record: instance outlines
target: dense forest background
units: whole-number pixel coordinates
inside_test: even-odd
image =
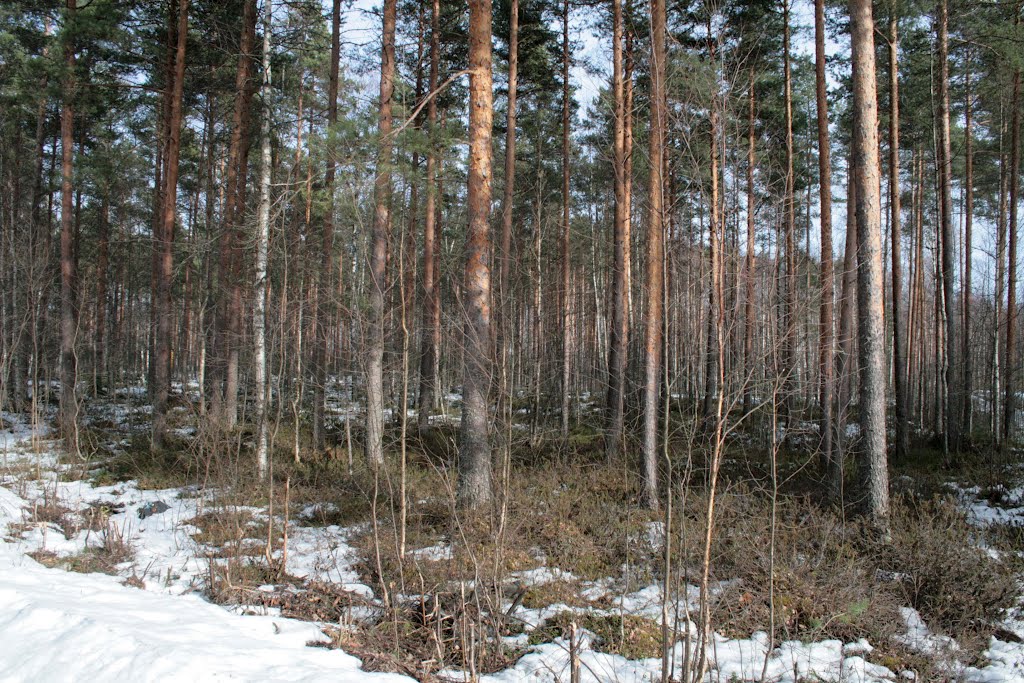
[[[89,410],[119,391],[143,388],[149,412],[132,459],[195,475],[223,456],[222,475],[258,487],[311,479],[356,487],[389,517],[397,570],[382,559],[377,514],[370,572],[383,587],[394,568],[405,585],[403,556],[423,517],[416,486],[446,486],[452,518],[470,515],[502,545],[524,488],[548,477],[583,477],[582,496],[611,495],[619,506],[669,523],[702,492],[687,548],[663,550],[665,577],[677,552],[695,552],[693,582],[708,596],[716,571],[716,495],[744,481],[770,500],[771,530],[785,495],[820,513],[867,519],[861,536],[883,544],[907,531],[903,507],[890,507],[890,484],[938,470],[1012,464],[1021,429],[1018,240],[1022,42],[1020,2],[949,0],[792,4],[785,0],[680,1],[388,0],[370,12],[336,0],[68,0],[61,2],[11,0],[0,12],[0,408],[54,425],[73,456],[99,457],[103,428]],[[583,60],[580,36],[601,40],[599,64]],[[350,42],[349,23],[374,26],[370,43]],[[573,75],[585,69],[600,92],[584,98]],[[711,632],[711,601],[703,599],[697,621],[704,638]]]

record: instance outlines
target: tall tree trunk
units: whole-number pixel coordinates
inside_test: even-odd
[[[261,100],[263,107],[260,134],[261,149],[259,175],[259,203],[256,234],[256,264],[255,268],[253,326],[254,330],[255,404],[257,427],[256,461],[259,478],[265,478],[268,470],[268,451],[267,388],[266,327],[267,271],[270,213],[271,158],[270,121],[272,112],[271,99],[271,62],[272,0],[264,0]]]
[[[105,394],[108,387],[108,357],[106,332],[107,322],[108,277],[110,245],[109,232],[110,190],[109,183],[104,185],[103,194],[98,225],[97,264],[97,282],[95,320],[95,347],[94,356],[97,394]]]
[[[432,97],[428,103],[427,116],[429,140],[426,164],[426,178],[427,192],[425,202],[424,228],[423,295],[424,299],[422,344],[418,401],[418,427],[421,432],[428,427],[430,414],[437,394],[437,378],[435,370],[440,344],[438,273],[436,267],[437,241],[436,218],[437,208],[436,165],[438,134],[436,97]],[[437,89],[440,52],[440,0],[432,0],[430,62],[428,90],[432,93]],[[506,158],[506,207],[503,214],[503,221],[508,220],[509,245],[511,240],[511,207],[508,168],[508,158]],[[514,69],[510,65],[510,111],[514,112],[515,87]],[[501,286],[506,288],[508,280],[507,266],[508,252],[503,251],[503,272]],[[512,154],[514,163],[514,113],[510,125],[512,146],[506,150],[506,154]],[[507,249],[504,233],[505,227],[503,222],[503,249]],[[504,307],[505,293],[503,289],[501,302]],[[513,0],[513,5],[517,7],[519,0]]]
[[[794,377],[797,373],[796,346],[796,287],[795,190],[792,84],[790,52],[790,0],[783,0],[783,32],[784,101],[786,134],[785,145],[785,161],[786,167],[784,204],[785,262],[785,278],[781,288],[783,292],[782,371],[782,397],[781,406],[789,428],[794,406]]]
[[[491,453],[489,433],[489,391],[491,370],[490,335],[490,273],[489,254],[491,249],[489,229],[491,196],[491,136],[493,113],[491,27],[491,0],[470,0],[469,49],[470,88],[469,113],[468,209],[469,222],[466,240],[463,297],[465,312],[463,404],[460,435],[458,499],[467,508],[477,508],[491,499]]]
[[[255,40],[256,9],[255,0],[245,0],[241,29],[240,50],[236,71],[232,128],[226,171],[222,234],[219,247],[218,306],[216,380],[223,383],[221,390],[213,393],[216,419],[226,428],[233,428],[237,419],[239,345],[241,341],[241,242],[240,223],[244,214],[244,186],[246,181],[251,93],[249,82],[251,73],[253,44]]]
[[[834,358],[834,286],[831,201],[831,162],[826,73],[824,0],[815,0],[815,58],[819,180],[820,230],[821,257],[820,270],[821,287],[819,353],[819,405],[822,411],[821,432],[821,453],[820,464],[831,485],[833,497],[838,493],[837,481],[839,468],[835,466],[832,444],[833,430]]]
[[[1015,366],[1017,361],[1016,346],[1016,330],[1017,308],[1016,294],[1017,280],[1018,207],[1020,160],[1020,105],[1021,75],[1019,69],[1015,69],[1013,76],[1013,92],[1011,104],[1011,138],[1010,147],[1008,248],[1007,267],[1007,289],[1004,397],[1004,410],[1002,448],[1006,448],[1013,431],[1016,407],[1016,385]],[[1015,16],[1019,16],[1019,2]]]
[[[892,302],[893,332],[893,367],[895,406],[895,425],[896,433],[895,456],[898,461],[904,461],[909,452],[909,416],[907,408],[907,397],[905,368],[906,360],[906,337],[904,321],[902,314],[902,272],[901,255],[902,245],[900,174],[899,154],[900,148],[898,61],[899,39],[897,9],[893,2],[889,25],[889,69],[890,103],[889,142],[889,182]]]
[[[885,421],[885,344],[878,151],[876,74],[873,34],[874,30],[871,0],[850,0],[854,122],[852,139],[853,171],[855,176],[858,272],[858,326],[860,369],[859,410],[861,434],[861,467],[865,484],[866,510],[872,524],[883,533],[888,531],[889,508]]]
[[[509,281],[515,188],[518,62],[519,0],[511,0],[509,18],[510,29],[508,43],[509,58],[508,63],[508,89],[502,213],[501,245],[499,269],[497,310],[499,317],[497,324],[497,350],[500,366],[499,405],[506,406],[509,383],[509,360],[513,310]]]
[[[74,100],[76,92],[75,67],[75,51],[71,27],[78,0],[66,0],[64,48],[64,59],[66,72],[62,86],[61,143],[62,157],[60,267],[61,273],[60,375],[62,388],[60,397],[58,422],[61,436],[66,439],[70,449],[77,454],[77,431],[78,409],[76,393],[77,372],[75,351],[76,323],[73,284],[75,279],[74,266],[73,195],[73,150]]]
[[[322,223],[322,249],[320,269],[316,288],[315,333],[313,359],[314,383],[313,447],[319,450],[325,446],[325,411],[326,387],[328,380],[328,354],[335,308],[335,301],[332,295],[335,272],[334,247],[334,186],[336,165],[333,148],[328,150],[324,180],[324,190],[326,201]],[[337,123],[340,44],[341,0],[332,0],[332,30],[328,93],[328,128],[332,129]]]
[[[157,310],[152,374],[154,382],[151,392],[153,400],[153,411],[151,443],[155,450],[164,446],[170,384],[172,329],[171,285],[173,277],[173,252],[181,138],[183,85],[185,69],[189,0],[177,0],[177,32],[173,78],[168,90],[169,98],[165,173],[160,230],[153,245],[157,253],[158,272],[157,289],[154,301]],[[173,6],[168,10],[174,12]]]
[[[746,280],[744,324],[744,342],[743,415],[749,414],[753,407],[752,390],[754,367],[754,335],[756,286],[755,203],[754,175],[756,160],[756,108],[755,71],[751,68],[749,81],[747,134],[748,140],[746,180],[747,184],[746,193]]]
[[[570,380],[572,341],[570,274],[571,270],[570,253],[570,90],[569,76],[570,56],[569,29],[569,0],[563,0],[562,71],[563,84],[562,95],[562,222],[561,255],[562,278],[561,325],[562,358],[561,369],[561,431],[563,440],[568,438],[570,403]]]
[[[957,328],[955,313],[954,281],[955,247],[953,240],[951,188],[952,164],[950,132],[950,107],[948,53],[948,0],[940,0],[937,31],[938,87],[939,165],[938,172],[940,219],[942,285],[944,304],[945,330],[945,361],[943,365],[943,411],[945,415],[944,451],[960,449],[960,405],[958,397]]]
[[[658,509],[658,425],[660,402],[663,311],[662,292],[664,277],[663,269],[664,163],[666,119],[666,0],[651,0],[651,42],[650,173],[650,211],[647,240],[647,292],[645,328],[645,373],[643,435],[644,503],[651,509]]]
[[[968,53],[965,71],[965,125],[964,130],[965,174],[964,237],[964,265],[962,298],[962,332],[963,378],[961,386],[962,396],[962,420],[961,424],[962,438],[970,438],[973,420],[973,387],[974,383],[971,342],[971,311],[972,285],[974,188],[973,183],[973,129],[970,55]]]
[[[384,5],[378,128],[379,137],[374,192],[375,207],[370,260],[369,314],[367,328],[367,369],[366,458],[373,468],[383,464],[383,362],[385,341],[384,322],[387,253],[390,228],[390,199],[392,191],[391,167],[392,145],[392,103],[395,73],[395,48],[396,0],[385,0]]]
[[[624,423],[624,394],[628,347],[628,339],[626,247],[627,234],[626,229],[628,205],[625,194],[625,119],[626,115],[624,98],[622,44],[623,36],[622,0],[612,0],[613,26],[613,80],[612,85],[614,104],[613,164],[614,182],[613,261],[609,355],[607,408],[608,418],[606,437],[606,455],[610,460],[621,454]]]
[[[999,205],[997,223],[996,257],[994,290],[995,294],[995,327],[993,337],[993,354],[994,358],[992,384],[992,429],[996,445],[1002,447],[1002,438],[1003,432],[1000,411],[1001,399],[1002,367],[1004,354],[1001,350],[1001,332],[1004,327],[1004,310],[1003,306],[1006,265],[1007,215],[1007,187],[1008,181],[1007,158],[1004,146],[1006,129],[1005,115],[1001,105],[1000,110],[999,148]]]

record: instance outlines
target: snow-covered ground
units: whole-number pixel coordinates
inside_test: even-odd
[[[101,487],[75,476],[75,469],[59,464],[52,442],[39,454],[27,448],[32,431],[5,415],[9,428],[0,435],[0,681],[203,681],[208,680],[409,681],[403,676],[363,672],[358,660],[340,651],[307,646],[325,640],[320,624],[281,617],[279,609],[266,608],[256,615],[211,604],[201,595],[209,576],[211,552],[194,538],[199,518],[214,505],[213,492],[190,489],[141,490],[132,481]],[[764,633],[742,640],[713,635],[708,682],[765,680],[792,683],[799,681],[874,682],[912,679],[913,672],[892,671],[869,660],[873,645],[867,642],[771,643]],[[658,622],[664,601],[658,584],[623,593],[610,580],[581,584],[585,598],[604,599],[604,609],[552,605],[542,608],[517,607],[511,614],[526,626],[527,633],[508,639],[527,651],[511,668],[480,679],[492,683],[570,680],[570,649],[565,637],[529,647],[528,633],[562,611],[633,615]],[[302,514],[290,523],[287,574],[335,584],[373,603],[373,590],[359,582],[349,528],[304,526]],[[582,682],[660,680],[661,659],[633,660],[595,650],[593,634],[581,628],[576,645]],[[71,557],[110,542],[111,536],[131,546],[133,556],[116,566],[116,575],[77,573],[44,566],[29,556]],[[990,662],[981,670],[954,665],[949,675],[972,681],[1024,681],[1024,646],[993,639],[986,654]],[[956,653],[956,643],[931,632],[917,613],[906,608],[904,645],[925,653]],[[510,577],[524,586],[577,579],[559,568],[543,566]],[[444,561],[451,550],[441,544],[409,551],[416,559]],[[40,522],[40,508],[57,504],[67,509],[67,523]],[[683,614],[696,603],[695,587],[669,602],[672,614]],[[686,657],[682,642],[670,653],[675,673],[679,673]],[[964,501],[982,521],[982,505],[965,490]],[[441,673],[450,680],[467,680],[465,672],[450,670]],[[89,524],[89,513],[103,510],[103,525]],[[1006,629],[1024,634],[1024,623],[1009,621]],[[247,509],[254,519],[267,519],[265,510]],[[661,530],[652,525],[649,541],[656,545]],[[363,605],[361,615],[373,614]]]

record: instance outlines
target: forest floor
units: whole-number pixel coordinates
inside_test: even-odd
[[[349,467],[343,452],[299,465],[289,462],[287,427],[276,429],[275,488],[270,492],[252,476],[246,435],[204,447],[201,420],[180,400],[176,411],[180,442],[162,453],[148,453],[148,409],[139,390],[86,404],[81,441],[85,458],[70,457],[38,427],[5,413],[0,420],[0,680],[396,680],[569,681],[574,668],[582,681],[651,681],[662,677],[663,620],[670,624],[667,662],[676,680],[691,663],[701,598],[697,580],[706,497],[695,452],[673,473],[691,478],[670,518],[639,510],[627,467],[592,456],[594,435],[581,427],[558,453],[524,447],[510,460],[499,521],[455,514],[444,455],[454,446],[444,429],[410,450],[403,511],[392,461],[382,474]],[[779,487],[765,487],[770,457],[736,444],[724,466],[707,599],[715,631],[708,652],[708,681],[883,681],[910,680],[1024,681],[1024,621],[1016,616],[1024,589],[1024,470],[979,458],[953,467],[921,449],[912,466],[894,469],[893,537],[869,541],[855,523],[816,504],[805,458],[782,452],[776,462]]]

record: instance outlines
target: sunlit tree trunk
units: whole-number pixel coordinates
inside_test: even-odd
[[[853,166],[856,188],[855,206],[857,231],[858,325],[860,369],[859,408],[861,435],[861,466],[865,483],[866,511],[873,525],[882,532],[888,531],[889,508],[885,421],[885,325],[884,321],[877,119],[877,102],[873,21],[871,0],[850,0],[854,122],[852,140]]]
[[[644,502],[651,509],[658,509],[658,425],[660,402],[663,313],[662,292],[663,285],[664,163],[666,120],[665,76],[666,72],[666,13],[665,0],[651,0],[651,40],[650,175],[649,179],[650,205],[647,240],[645,342],[645,363],[643,438]]]
[[[938,110],[937,115],[939,128],[938,167],[942,284],[945,322],[943,378],[943,411],[945,415],[944,450],[960,450],[960,411],[957,354],[957,328],[954,291],[955,246],[953,242],[951,190],[952,176],[952,158],[950,134],[950,110],[948,48],[948,0],[940,0],[937,31],[938,89]]]
[[[628,299],[627,286],[626,243],[628,237],[626,230],[628,205],[625,194],[625,119],[627,115],[624,99],[622,47],[623,31],[622,0],[612,0],[613,28],[613,72],[612,87],[614,104],[613,161],[614,185],[613,248],[613,265],[608,364],[609,362],[607,406],[608,421],[606,436],[606,455],[611,459],[621,454],[624,420],[624,400],[625,374],[627,362],[629,324],[627,312]]]
[[[463,403],[460,435],[458,499],[467,508],[477,508],[491,499],[491,454],[489,430],[489,392],[491,367],[490,340],[490,271],[489,254],[491,249],[489,228],[491,203],[491,136],[493,114],[491,0],[470,0],[469,47],[470,88],[469,95],[469,117],[468,204],[469,222],[466,240],[463,297],[465,313]]]
[[[392,102],[395,74],[395,52],[396,0],[384,0],[383,29],[378,124],[378,145],[374,199],[375,209],[370,251],[369,313],[367,322],[366,435],[366,457],[372,467],[383,465],[383,362],[385,341],[384,318],[387,254],[390,229],[390,198],[392,190],[391,168],[392,144]]]

